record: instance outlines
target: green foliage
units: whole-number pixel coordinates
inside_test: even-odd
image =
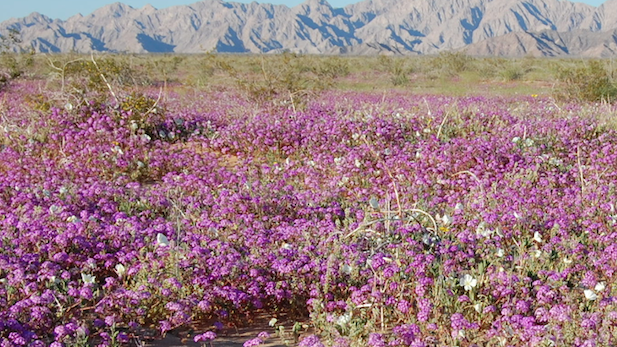
[[[557,77],[564,87],[558,91],[557,96],[563,99],[570,100],[594,102],[602,101],[613,102],[617,97],[617,87],[612,73],[605,66],[600,60],[589,60],[582,65],[570,66],[561,66],[557,67]]]
[[[378,67],[379,70],[387,72],[389,76],[390,82],[395,86],[403,86],[408,84],[409,80],[408,75],[412,72],[412,68],[407,64],[407,60],[404,58],[395,58],[387,56],[379,56]]]
[[[332,58],[323,60],[291,53],[286,53],[278,56],[253,56],[244,64],[248,66],[249,73],[241,73],[240,66],[230,63],[224,56],[210,55],[217,70],[222,71],[233,79],[242,92],[246,95],[248,99],[261,105],[278,106],[285,106],[295,109],[303,107],[311,96],[318,92],[331,88],[334,84],[335,79],[346,75],[350,72],[347,64],[341,58]]]
[[[179,55],[167,56],[158,57],[155,59],[149,59],[146,65],[146,69],[150,74],[151,80],[161,80],[165,85],[173,80],[177,73],[179,68],[185,60],[187,58]]]
[[[205,58],[201,58],[197,60],[193,60],[189,59],[187,63],[187,68],[190,72],[186,77],[183,82],[188,85],[196,87],[203,87],[209,84],[216,71],[216,67],[211,55],[207,55]]]
[[[162,120],[164,112],[163,108],[158,104],[159,100],[150,97],[141,93],[134,92],[125,97],[120,101],[118,109],[118,117],[125,119],[129,124],[132,127],[136,129],[148,129],[153,127],[153,122],[159,122]]]
[[[434,69],[440,70],[444,73],[449,76],[456,76],[463,72],[468,70],[472,68],[472,65],[475,59],[461,52],[442,52],[431,61],[432,65]]]
[[[26,52],[18,46],[21,42],[19,31],[10,28],[8,34],[0,37],[0,90],[7,86],[11,81],[16,79],[23,75],[26,69],[32,66],[33,62],[33,57],[34,51]],[[13,51],[18,51],[18,53],[13,53]]]
[[[131,93],[130,89],[147,84],[148,78],[133,66],[132,62],[125,55],[104,56],[99,58],[70,55],[64,56],[55,56],[54,59],[48,58],[48,66],[51,70],[46,86],[47,102],[56,107],[65,108],[69,111],[74,110],[80,110],[84,107],[92,108],[93,107],[104,108],[114,104],[118,104],[123,101],[124,96]],[[34,107],[42,110],[49,109],[45,104],[40,107]],[[139,109],[136,114],[141,114]]]
[[[319,61],[314,68],[318,76],[328,78],[332,80],[343,77],[347,77],[350,73],[349,65],[347,61],[339,57],[329,57]]]
[[[93,58],[89,60],[82,59],[71,62],[65,66],[63,73],[65,78],[71,78],[73,81],[73,88],[84,91],[107,92],[110,86],[127,86],[135,84],[136,79],[135,72],[129,65],[122,61],[117,60],[111,57],[106,57],[97,60]]]

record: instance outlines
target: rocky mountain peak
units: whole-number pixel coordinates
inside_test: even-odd
[[[562,0],[366,0],[341,8],[335,8],[326,0],[308,0],[292,8],[282,5],[252,3],[244,4],[219,0],[203,0],[189,5],[157,9],[150,5],[137,9],[119,2],[105,6],[86,16],[74,16],[65,21],[52,19],[36,13],[20,19],[13,19],[0,23],[0,34],[11,28],[20,30],[24,44],[45,52],[90,51],[198,53],[203,51],[269,53],[285,51],[315,54],[379,54],[383,53],[404,54],[433,54],[448,50],[465,50],[471,54],[526,55],[573,55],[610,54],[611,50],[597,47],[612,47],[616,44],[609,34],[617,28],[617,0],[610,0],[598,7]]]

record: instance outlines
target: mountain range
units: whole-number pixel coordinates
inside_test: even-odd
[[[309,0],[291,8],[284,5],[261,4],[254,2],[249,4],[212,0],[203,0],[190,5],[157,9],[149,5],[138,9],[118,2],[105,6],[85,16],[78,14],[66,20],[53,19],[37,12],[25,17],[0,22],[0,34],[6,35],[10,29],[20,32],[23,47],[31,47],[40,52],[59,52],[196,53],[212,51],[224,53],[277,53],[285,51],[309,54],[400,54],[404,55],[435,54],[443,51],[460,50],[472,55],[613,57],[617,54],[617,0],[610,0],[598,7],[564,0],[366,0],[340,8],[334,8],[325,0]]]

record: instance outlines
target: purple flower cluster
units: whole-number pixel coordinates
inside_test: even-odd
[[[348,344],[350,327],[366,326],[358,336],[372,346],[451,345],[463,340],[494,344],[505,339],[515,346],[553,341],[557,345],[573,345],[571,330],[579,327],[579,344],[615,345],[617,324],[613,284],[616,279],[617,131],[601,124],[602,118],[580,105],[557,106],[541,98],[493,98],[329,93],[315,99],[303,112],[281,110],[265,112],[230,95],[205,94],[197,100],[169,97],[166,117],[150,129],[163,129],[166,136],[155,136],[144,129],[135,129],[111,111],[93,107],[71,112],[58,110],[38,115],[19,106],[34,84],[16,84],[2,96],[7,102],[0,140],[0,341],[3,346],[69,345],[85,337],[104,341],[113,329],[136,332],[140,326],[157,326],[162,334],[197,322],[236,321],[254,312],[282,313],[284,307],[308,308],[310,316],[341,346]],[[324,342],[312,334],[300,342],[301,346],[322,346]],[[217,335],[211,332],[195,336],[195,342],[211,341]],[[259,345],[265,334],[244,344]]]

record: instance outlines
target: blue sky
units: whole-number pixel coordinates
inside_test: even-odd
[[[85,15],[91,13],[96,9],[105,5],[116,1],[108,0],[0,0],[0,22],[15,17],[22,17],[26,16],[32,12],[38,12],[54,18],[66,19],[71,16],[78,13]],[[163,8],[178,5],[183,5],[197,2],[197,0],[126,0],[120,1],[133,7],[139,8],[149,3],[157,8]],[[257,2],[263,2],[277,4],[285,4],[291,7],[305,1],[301,0],[273,0],[271,1],[261,0]],[[357,2],[360,0],[328,0],[331,5],[335,7],[341,7],[351,3]],[[584,2],[598,7],[605,0],[585,0],[580,2]],[[251,0],[241,0],[238,2],[251,2]]]

